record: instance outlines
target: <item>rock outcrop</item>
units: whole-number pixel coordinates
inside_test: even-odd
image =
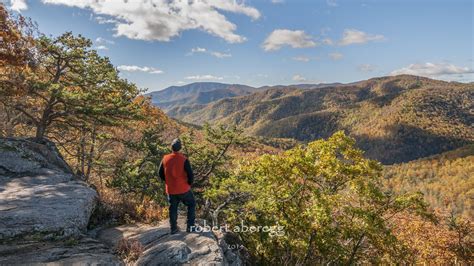
[[[0,265],[15,265],[19,264],[36,265],[157,265],[241,265],[240,260],[234,256],[229,260],[230,249],[222,247],[221,243],[212,232],[169,234],[170,230],[167,221],[163,221],[160,226],[154,226],[142,224],[126,225],[104,229],[96,229],[86,233],[86,229],[97,200],[97,193],[85,183],[75,178],[69,166],[63,159],[53,143],[46,141],[39,143],[26,139],[0,139]],[[120,250],[116,246],[125,241],[134,241],[139,244],[140,251],[134,259],[123,261],[118,255]],[[181,228],[185,228],[182,217],[179,221]]]
[[[133,264],[136,265],[178,265],[182,264],[197,265],[228,265],[221,247],[220,247],[216,238],[212,232],[191,233],[181,232],[173,235],[169,235],[170,229],[167,221],[163,221],[159,226],[139,225],[125,225],[103,230],[98,233],[98,239],[115,249],[122,239],[126,239],[130,241],[138,241],[143,248],[143,252]],[[181,228],[185,228],[185,224],[184,219],[179,219],[178,224]]]
[[[38,143],[25,139],[0,139],[0,240],[18,238],[27,235],[40,235],[46,238],[58,238],[78,235],[85,230],[95,205],[97,197],[97,193],[83,182],[75,179],[72,172],[55,147],[51,142]]]

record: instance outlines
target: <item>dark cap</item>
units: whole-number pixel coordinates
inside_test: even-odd
[[[171,144],[171,149],[176,152],[180,150],[181,150],[182,146],[181,144],[181,140],[178,138],[177,138],[173,140]]]

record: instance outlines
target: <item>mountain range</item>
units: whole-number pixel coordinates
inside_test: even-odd
[[[180,109],[199,108],[203,107],[207,104],[221,99],[248,95],[258,91],[263,91],[269,89],[281,89],[289,87],[304,89],[316,88],[334,85],[338,85],[341,83],[323,84],[297,84],[289,86],[280,85],[272,86],[265,86],[257,88],[245,85],[235,84],[228,84],[213,82],[197,82],[181,86],[172,86],[162,90],[148,93],[147,95],[151,97],[153,104],[168,112],[172,110]]]
[[[249,86],[236,84],[227,84],[212,82],[197,82],[199,83],[194,83],[183,86],[172,86],[160,91],[152,92],[148,94],[151,98],[153,103],[165,111],[167,111],[175,107],[191,105],[203,105],[223,98],[246,95],[250,94],[255,91],[255,88]]]
[[[168,115],[185,122],[200,125],[207,122],[238,125],[251,135],[273,138],[289,138],[304,142],[327,137],[339,130],[343,130],[355,138],[359,146],[366,151],[367,156],[387,164],[405,162],[457,148],[474,142],[474,84],[448,82],[408,75],[375,78],[348,84],[331,84],[279,86],[270,86],[255,88],[243,85],[232,85],[217,83],[196,83],[179,87],[171,87],[163,91],[152,93],[153,102],[165,110]]]

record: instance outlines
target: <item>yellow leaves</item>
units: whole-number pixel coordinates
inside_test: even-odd
[[[355,141],[345,136],[343,132],[338,132],[327,140],[315,141],[305,146],[298,146],[281,154],[261,156],[255,160],[248,160],[240,164],[234,174],[241,179],[227,178],[232,184],[232,188],[226,185],[226,181],[221,182],[219,193],[214,192],[210,195],[226,196],[230,192],[245,191],[251,195],[243,205],[235,206],[232,217],[238,217],[249,222],[278,223],[285,226],[287,234],[283,237],[268,242],[267,238],[250,234],[244,236],[251,249],[259,249],[266,259],[271,260],[281,252],[293,257],[305,257],[306,252],[341,262],[348,258],[352,248],[350,243],[356,243],[361,236],[367,237],[357,257],[363,261],[373,261],[369,254],[377,253],[394,257],[396,252],[389,247],[396,242],[385,226],[383,217],[390,209],[405,208],[420,198],[400,198],[393,207],[390,197],[380,188],[380,164],[363,158],[362,152],[353,146]]]
[[[455,232],[449,231],[447,227],[444,223],[440,224],[434,224],[416,217],[407,213],[402,213],[396,217],[394,224],[394,232],[406,245],[417,259],[419,263],[434,264],[453,264],[456,260],[456,255],[452,248],[456,245],[457,238]]]
[[[398,192],[405,191],[414,191],[418,190],[424,192],[424,198],[434,207],[441,210],[449,210],[452,208],[456,213],[461,214],[466,217],[474,217],[471,207],[473,204],[469,196],[470,191],[474,191],[474,155],[474,148],[471,144],[463,148],[438,155],[427,159],[423,159],[389,167],[385,169],[384,173],[386,177],[385,184]]]

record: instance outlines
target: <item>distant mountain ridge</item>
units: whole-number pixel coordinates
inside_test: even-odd
[[[304,89],[316,88],[328,86],[340,85],[340,83],[322,84],[307,84],[281,85],[257,87],[253,87],[239,84],[229,84],[213,82],[198,82],[180,86],[172,86],[160,91],[156,91],[146,94],[151,97],[153,104],[161,108],[166,112],[168,112],[174,108],[185,108],[189,109],[204,105],[221,99],[248,95],[258,91],[261,91],[269,89],[278,89],[290,87]]]
[[[199,82],[181,86],[172,86],[160,91],[152,92],[146,95],[151,96],[152,102],[154,104],[166,111],[174,107],[195,104],[206,104],[223,98],[247,95],[256,90],[255,88],[249,86],[236,84],[228,84],[212,82]]]
[[[329,136],[338,130],[344,130],[357,139],[358,145],[366,151],[367,156],[388,164],[410,161],[456,148],[474,142],[474,84],[448,82],[407,75],[375,78],[348,84],[339,84],[314,87],[297,88],[292,86],[265,87],[257,90],[251,94],[225,98],[205,104],[177,105],[167,110],[168,115],[192,124],[202,124],[206,122],[232,124],[243,127],[250,135],[281,138],[291,138],[302,141],[308,141]]]

